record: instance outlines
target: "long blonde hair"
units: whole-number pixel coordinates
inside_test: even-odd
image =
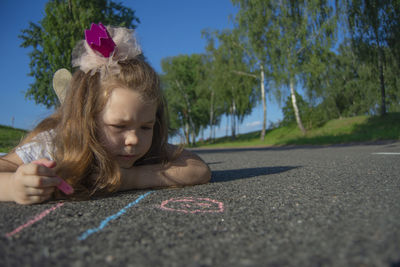
[[[54,159],[57,163],[56,173],[74,187],[76,193],[74,197],[83,197],[92,195],[96,193],[106,193],[116,191],[121,183],[119,168],[117,164],[107,152],[102,145],[99,138],[99,124],[96,118],[104,108],[114,87],[106,86],[111,83],[120,85],[139,92],[143,99],[157,104],[156,121],[154,128],[152,144],[149,150],[135,165],[160,163],[165,163],[169,161],[167,150],[168,133],[166,104],[160,88],[159,78],[153,68],[140,57],[126,61],[118,62],[122,69],[118,74],[108,76],[105,80],[101,79],[99,73],[92,75],[79,70],[75,72],[64,102],[55,112],[54,114],[40,122],[22,143],[27,143],[40,132],[54,130],[54,151],[52,152]],[[92,175],[97,174],[95,179],[91,179]]]

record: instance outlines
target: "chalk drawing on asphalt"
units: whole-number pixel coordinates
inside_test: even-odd
[[[168,200],[163,201],[160,207],[162,210],[179,212],[188,213],[220,213],[224,211],[224,205],[222,202],[208,198],[183,197],[185,198],[172,198]]]
[[[65,204],[61,202],[50,208],[46,210],[35,216],[35,217],[24,224],[18,227],[12,231],[4,235],[7,237],[10,237],[18,233],[25,228],[26,228],[39,221],[40,220],[41,220],[50,213],[60,207],[64,205]]]
[[[160,206],[160,209],[168,211],[172,211],[186,213],[222,213],[224,210],[224,205],[222,202],[208,198],[185,197],[181,198],[172,198],[168,200],[163,201]],[[140,196],[134,201],[130,203],[123,208],[118,212],[108,217],[101,222],[98,227],[90,229],[81,234],[78,238],[81,242],[91,235],[100,231],[107,226],[109,222],[116,219],[124,214],[128,209],[137,204],[146,197],[154,191],[150,191]],[[64,205],[65,203],[61,202],[35,216],[34,218],[10,232],[5,234],[6,237],[10,237],[18,233],[24,229],[41,220],[55,210]]]
[[[127,205],[118,212],[108,217],[101,222],[98,227],[90,229],[89,229],[83,233],[78,237],[78,240],[82,241],[84,240],[91,235],[100,231],[107,226],[107,224],[111,221],[116,219],[126,213],[127,209],[128,209],[137,204],[143,199],[153,192],[154,191],[150,191],[140,196],[134,201],[133,201]]]

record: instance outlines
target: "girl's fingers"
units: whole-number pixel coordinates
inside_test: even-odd
[[[25,186],[29,187],[42,188],[50,187],[54,187],[60,184],[61,180],[60,178],[56,177],[48,177],[28,176],[24,176],[23,178],[23,182]]]
[[[16,200],[17,203],[25,205],[41,203],[51,198],[51,195],[44,195],[40,196],[27,196],[23,198],[20,198]]]
[[[29,202],[33,204],[34,203],[40,203],[46,200],[47,199],[49,198],[46,196],[30,196],[28,199]]]
[[[32,163],[44,166],[48,168],[54,168],[56,166],[56,162],[55,161],[49,160],[44,158],[44,159],[37,160],[30,162]]]
[[[55,187],[40,188],[28,187],[24,190],[26,190],[26,195],[31,196],[51,196],[51,195],[54,191]]]
[[[27,164],[21,170],[24,175],[30,175],[47,176],[49,177],[56,176],[55,170],[47,167],[47,166],[39,164],[33,163]]]

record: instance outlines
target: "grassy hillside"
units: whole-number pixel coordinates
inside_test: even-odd
[[[199,142],[196,146],[217,147],[246,146],[281,145],[314,145],[337,144],[353,142],[359,142],[383,140],[400,140],[400,113],[390,113],[383,117],[375,116],[361,116],[331,120],[321,127],[316,129],[309,130],[304,137],[296,125],[279,128],[267,131],[264,142],[260,140],[260,131],[239,135],[234,142],[230,137],[219,138],[212,144],[205,142]]]
[[[0,152],[5,153],[9,152],[14,146],[16,146],[25,135],[27,131],[6,126],[4,126],[0,125]]]

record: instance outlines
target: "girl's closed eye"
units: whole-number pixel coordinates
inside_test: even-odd
[[[125,129],[126,126],[125,125],[115,124],[111,124],[108,126],[116,130],[121,130]]]
[[[153,130],[153,127],[155,126],[151,125],[145,125],[140,128],[143,130]]]
[[[127,126],[126,125],[118,124],[111,124],[108,126],[115,130],[122,130],[126,129]],[[142,125],[144,126],[139,127],[143,130],[153,130],[154,125]]]

